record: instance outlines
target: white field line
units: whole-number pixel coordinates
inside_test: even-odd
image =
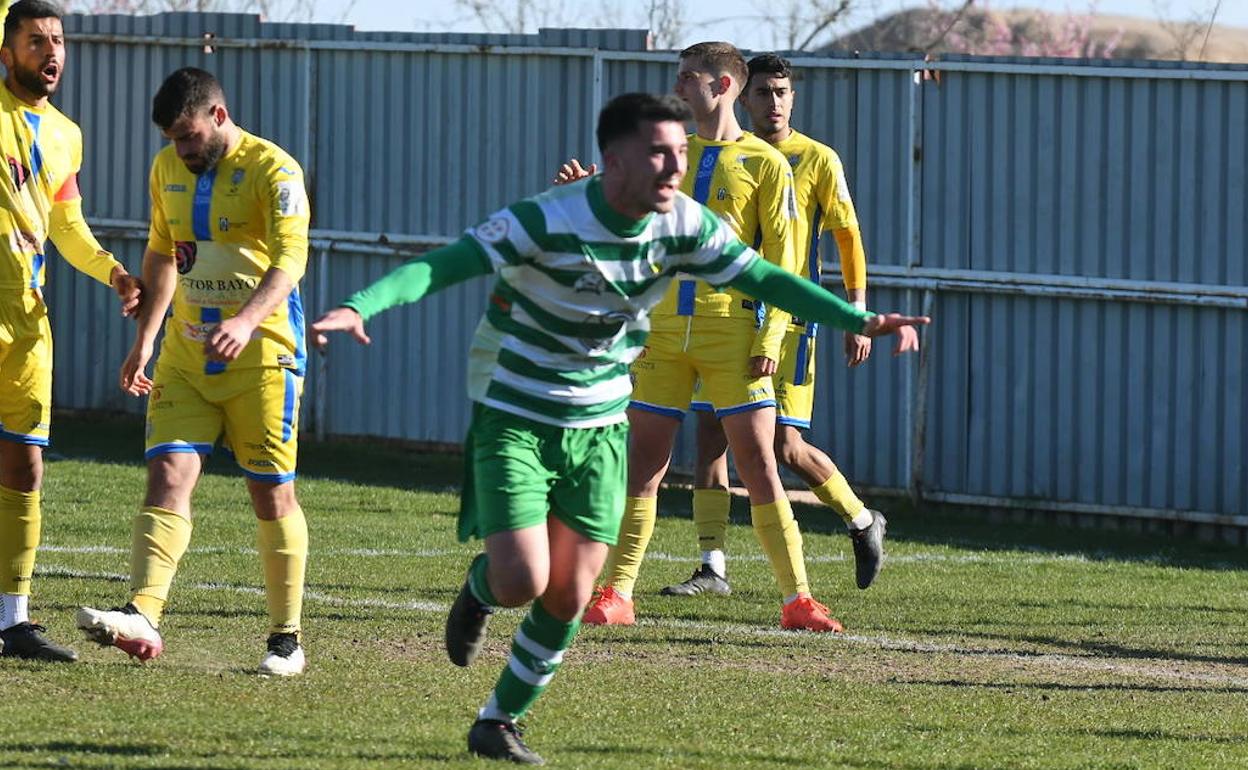
[[[1248,677],[1184,670],[1182,661],[1155,659],[1151,662],[1136,658],[1118,658],[1110,656],[1074,656],[1066,654],[989,649],[882,636],[844,634],[808,637],[832,644],[846,643],[887,651],[965,655],[1068,671],[1078,670],[1229,687],[1248,688]],[[693,631],[709,636],[727,633],[773,639],[795,638],[795,632],[742,624],[671,619],[640,618],[637,625],[662,629],[666,628]],[[448,604],[421,601],[397,602],[372,598],[345,598],[313,590],[305,590],[304,599],[338,607],[364,607],[443,614],[449,610]],[[39,565],[38,575],[125,582],[130,578],[120,573],[83,571],[55,565]],[[218,591],[250,595],[264,595],[262,588],[213,582],[179,583],[179,590]]]
[[[922,551],[888,556],[887,561],[894,564],[913,563],[988,564],[1018,565],[1060,563],[1085,563],[1093,560],[1081,554],[998,552],[959,554]],[[311,556],[340,556],[362,558],[398,557],[423,559],[470,555],[467,550],[447,549],[432,549],[410,550],[361,548],[357,549],[313,549]],[[40,545],[39,551],[49,553],[130,555],[129,547],[89,545],[75,546]],[[255,548],[211,546],[191,548],[189,552],[195,554],[257,555]],[[644,559],[662,562],[686,562],[693,564],[697,558],[695,554],[683,555],[649,551]],[[807,563],[840,563],[853,560],[851,554],[806,555]],[[762,553],[728,555],[728,563],[764,562],[766,558]]]

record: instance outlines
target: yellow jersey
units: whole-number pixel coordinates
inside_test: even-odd
[[[0,181],[0,274],[0,290],[39,289],[44,284],[45,243],[50,236],[61,252],[75,267],[106,284],[117,262],[91,235],[82,217],[82,204],[77,181],[82,159],[82,135],[77,125],[49,103],[37,108],[22,102],[4,85],[0,83],[0,149],[7,163]]]
[[[821,282],[820,236],[826,231],[839,234],[848,230],[860,244],[859,225],[840,157],[832,148],[796,131],[792,131],[788,137],[774,146],[787,160],[793,171],[795,195],[799,216],[795,224],[797,250],[794,272],[817,283]],[[866,284],[865,255],[860,247],[841,250],[842,276],[846,289],[863,288]],[[795,319],[792,329],[806,328],[804,324]],[[813,336],[815,332],[813,325],[806,331]]]
[[[742,241],[755,246],[764,258],[790,272],[794,272],[796,256],[795,226],[798,215],[791,171],[785,157],[768,143],[747,132],[739,140],[731,142],[708,140],[694,134],[688,137],[688,171],[681,184],[681,190],[709,208],[728,224]],[[653,317],[675,316],[705,316],[759,319],[759,310],[752,298],[735,289],[720,289],[682,275],[651,313]],[[788,322],[788,314],[769,308],[754,353],[778,360],[779,345]]]
[[[162,361],[179,368],[213,374],[225,371],[227,364],[206,359],[202,344],[213,327],[233,315],[249,299],[270,267],[282,269],[296,284],[288,299],[260,324],[239,357],[227,365],[231,369],[254,367],[284,367],[302,375],[306,368],[304,314],[297,284],[306,269],[310,215],[302,170],[290,155],[273,143],[242,130],[241,140],[211,169],[197,176],[188,170],[170,144],[156,155],[149,178],[152,207],[148,249],[175,258],[178,277],[160,356]]]

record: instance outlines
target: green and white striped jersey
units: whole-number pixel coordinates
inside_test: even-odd
[[[641,353],[649,328],[648,312],[663,296],[674,275],[684,272],[717,286],[727,284],[759,258],[714,213],[684,194],[678,194],[673,210],[633,222],[608,207],[598,176],[556,188],[497,212],[467,233],[485,252],[499,276],[486,313],[477,329],[469,354],[468,397],[486,405],[545,423],[568,427],[595,427],[624,421],[631,388],[628,365]]]

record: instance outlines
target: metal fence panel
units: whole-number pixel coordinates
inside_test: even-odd
[[[872,305],[935,313],[925,358],[890,359],[883,341],[865,368],[846,371],[836,330],[823,333],[813,442],[826,446],[854,482],[960,501],[1155,515],[1248,517],[1248,390],[1245,373],[1248,80],[1248,67],[952,57],[930,64],[903,55],[824,58],[801,54],[794,126],[837,149],[846,166],[869,253]],[[675,52],[647,52],[644,32],[543,29],[539,34],[363,33],[335,25],[264,24],[255,16],[175,13],[149,17],[67,16],[71,63],[57,103],[85,129],[84,189],[89,217],[109,234],[105,244],[137,271],[147,215],[147,168],[162,141],[149,118],[151,95],[169,70],[190,63],[218,72],[240,124],[283,145],[305,166],[312,194],[315,245],[301,292],[311,318],[405,259],[378,239],[416,250],[451,239],[499,206],[544,189],[555,167],[567,157],[595,158],[594,121],[604,99],[627,90],[668,92],[675,76]],[[304,404],[304,427],[318,432],[457,442],[468,422],[463,355],[484,305],[489,282],[477,281],[374,320],[369,350],[339,340],[328,358],[313,357]],[[122,396],[113,383],[133,330],[116,315],[109,292],[52,259],[47,289],[57,341],[55,398],[60,406],[138,411],[142,403]],[[686,429],[676,462],[687,466],[692,456]]]

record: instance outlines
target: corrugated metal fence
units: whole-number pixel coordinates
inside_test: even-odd
[[[959,58],[929,64],[909,57],[800,58],[795,126],[837,148],[845,160],[868,247],[873,307],[930,311],[937,318],[922,356],[894,362],[882,348],[859,372],[844,369],[833,334],[824,341],[814,441],[828,448],[854,481],[878,489],[906,489],[928,500],[1187,520],[1237,529],[1248,524],[1248,382],[1245,377],[1248,288],[1246,281],[1248,67]],[[593,158],[596,109],[610,96],[628,90],[668,91],[674,72],[674,54],[648,51],[639,31],[544,30],[537,35],[441,35],[357,32],[341,26],[265,24],[247,15],[166,14],[153,17],[69,16],[70,64],[58,104],[85,129],[84,187],[91,219],[133,270],[140,264],[147,210],[145,173],[161,139],[148,120],[150,96],[168,71],[190,63],[218,73],[238,122],[288,148],[305,165],[313,198],[315,246],[303,292],[311,316],[397,265],[407,252],[446,242],[490,211],[544,188],[556,165],[569,155]],[[367,352],[342,343],[310,373],[303,425],[321,434],[359,434],[438,442],[458,442],[467,423],[462,356],[488,290],[480,281],[376,320]],[[113,383],[132,332],[110,314],[112,298],[57,262],[49,280],[57,338],[56,401],[62,407],[140,410]]]

